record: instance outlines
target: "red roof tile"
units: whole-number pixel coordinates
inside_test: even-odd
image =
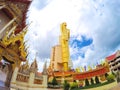
[[[54,72],[54,75],[57,76],[65,76],[76,73],[72,71],[68,71],[66,72]]]
[[[37,72],[37,75],[40,76],[43,74],[41,72]]]
[[[93,71],[79,72],[78,73],[76,72],[71,71],[65,72],[54,72],[54,76],[61,76],[59,77],[63,76],[66,76],[73,75],[73,78],[76,80],[80,80],[84,79],[89,78],[100,75],[104,75],[105,73],[109,72],[109,68],[105,66],[102,66],[102,67],[91,70]]]
[[[91,78],[96,76],[103,75],[108,72],[109,72],[109,68],[105,66],[103,66],[103,67],[95,69],[91,71],[84,72],[80,73],[78,73],[73,76],[74,80],[82,80],[87,78]]]
[[[116,53],[107,57],[105,58],[109,61],[114,60],[116,56]]]

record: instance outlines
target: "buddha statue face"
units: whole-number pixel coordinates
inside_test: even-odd
[[[65,21],[63,24],[62,22],[62,30],[65,30],[67,25]]]
[[[66,22],[62,22],[64,23],[62,25],[66,27],[67,26]]]

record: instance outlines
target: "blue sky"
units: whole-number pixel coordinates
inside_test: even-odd
[[[120,38],[119,40],[120,32],[120,1],[118,0],[33,0],[33,1],[29,9],[27,16],[28,16],[27,21],[28,23],[33,22],[30,26],[25,38],[27,41],[28,39],[27,44],[29,47],[29,56],[28,58],[30,62],[34,60],[36,51],[37,53],[37,58],[36,56],[39,66],[39,70],[42,71],[42,67],[44,62],[47,60],[49,65],[50,57],[50,55],[52,46],[57,45],[59,42],[60,29],[60,25],[63,21],[67,23],[67,28],[71,29],[70,30],[70,44],[69,42],[70,50],[71,60],[75,62],[73,64],[75,68],[80,66],[96,64],[98,62],[99,62],[109,55],[120,49]]]
[[[71,58],[72,60],[77,59],[78,59],[79,56],[84,59],[85,57],[85,52],[81,52],[81,49],[91,45],[93,41],[93,39],[91,38],[87,39],[86,36],[81,35],[81,40],[79,40],[78,41],[77,36],[73,37],[70,38],[70,42],[69,43],[71,48],[75,49],[76,50],[77,48],[78,52],[76,52],[73,54],[71,54]]]

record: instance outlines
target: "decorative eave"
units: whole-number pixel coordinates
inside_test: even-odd
[[[22,61],[26,61],[26,58],[19,56],[16,52],[11,49],[6,47],[7,46],[3,46],[5,45],[0,42],[0,47],[2,51],[2,55],[0,55],[4,57],[2,58],[6,57],[6,59],[12,61],[13,59],[13,61],[17,60],[20,61],[18,60]]]
[[[26,25],[26,21],[25,23],[26,19],[26,15],[29,7],[32,1],[33,0],[8,0],[14,3],[21,3],[26,4],[26,6],[23,11],[22,13],[22,17],[21,22],[17,29],[16,28],[15,34],[16,34],[22,31],[24,27],[25,29]]]

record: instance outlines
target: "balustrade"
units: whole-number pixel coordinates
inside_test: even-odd
[[[34,84],[42,84],[43,80],[39,79],[35,79],[34,82]]]
[[[28,82],[29,78],[29,76],[27,75],[23,75],[25,74],[18,73],[17,77],[17,81],[24,82]]]

